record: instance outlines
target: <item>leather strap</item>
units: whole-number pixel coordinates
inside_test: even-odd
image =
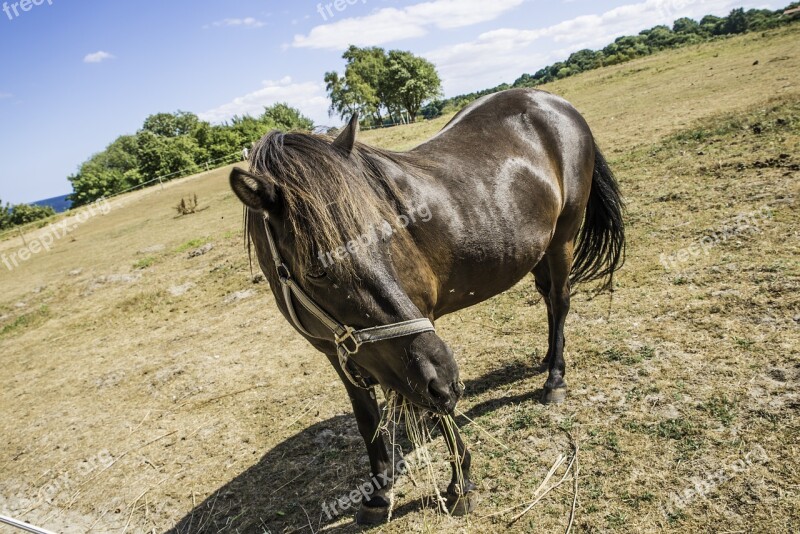
[[[363,344],[373,343],[425,332],[436,332],[433,323],[427,318],[414,319],[391,324],[358,330],[340,323],[323,309],[295,282],[287,265],[283,262],[269,224],[269,215],[264,214],[264,225],[272,257],[281,286],[284,300],[292,323],[299,332],[310,338],[323,339],[310,333],[304,326],[297,315],[294,305],[295,299],[333,334],[341,369],[352,384],[363,389],[370,389],[363,377],[349,369],[349,357],[357,353]]]

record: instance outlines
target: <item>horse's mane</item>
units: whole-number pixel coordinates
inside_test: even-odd
[[[385,163],[407,166],[407,162],[400,163],[398,154],[357,143],[349,157],[340,149],[333,145],[333,139],[329,136],[305,133],[285,133],[274,131],[265,136],[252,150],[249,162],[251,171],[275,186],[285,207],[285,215],[293,232],[293,239],[301,264],[291,267],[301,273],[308,272],[320,252],[324,253],[332,252],[369,231],[379,231],[385,221],[394,221],[407,207],[399,188],[385,172]],[[254,222],[260,221],[258,214],[245,210],[245,238],[249,248],[251,241],[251,232],[257,231]],[[352,274],[352,263],[348,260],[340,262],[339,270],[345,274]],[[404,238],[405,233],[400,231],[396,237]]]

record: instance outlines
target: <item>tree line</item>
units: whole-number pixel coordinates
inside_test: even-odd
[[[72,185],[73,193],[69,196],[74,208],[148,182],[160,177],[175,178],[200,172],[207,162],[218,161],[239,153],[272,129],[313,129],[313,121],[302,115],[300,111],[285,104],[268,106],[259,117],[237,116],[222,125],[213,125],[198,118],[196,114],[180,111],[173,113],[159,113],[146,118],[141,129],[136,134],[120,136],[103,151],[94,155],[80,166],[78,172],[68,178]]]
[[[12,228],[30,223],[52,216],[56,214],[55,210],[51,207],[26,204],[20,204],[12,205],[7,202],[4,206],[0,200],[0,231],[4,231]]]
[[[746,11],[742,8],[732,10],[726,18],[708,15],[697,21],[690,18],[681,18],[675,21],[672,26],[660,25],[644,30],[637,35],[620,37],[601,50],[584,49],[574,53],[567,59],[545,67],[532,74],[523,74],[511,84],[505,83],[489,89],[444,99],[433,100],[421,109],[424,117],[430,118],[458,110],[481,96],[512,88],[523,87],[533,87],[602,67],[619,64],[664,50],[671,49],[753,31],[764,31],[790,23],[793,19],[783,15],[783,11],[800,6],[800,2],[794,2],[785,8],[775,11],[763,9],[753,9]]]
[[[698,21],[688,18],[675,20],[672,27],[661,25],[642,31],[638,35],[621,37],[601,50],[581,50],[532,74],[525,73],[511,84],[505,83],[496,87],[441,100],[441,79],[432,63],[409,52],[372,47],[362,48],[351,46],[342,56],[346,63],[344,73],[327,72],[324,78],[331,103],[330,114],[345,119],[357,111],[366,124],[380,125],[414,121],[420,116],[431,118],[460,109],[479,97],[514,87],[533,87],[605,66],[618,64],[661,51],[752,31],[765,31],[794,21],[782,11],[800,6],[800,2],[795,2],[783,9],[775,11],[760,9],[735,9],[726,17],[706,16]],[[200,172],[206,162],[219,160],[239,153],[272,129],[313,129],[313,122],[296,109],[283,103],[267,107],[259,117],[237,116],[221,125],[212,125],[187,112],[160,113],[147,117],[141,129],[134,134],[120,136],[103,151],[94,155],[81,165],[77,173],[69,177],[74,192],[68,198],[77,207],[165,176],[172,178]],[[53,208],[23,204],[11,206],[0,203],[0,231],[54,215]]]

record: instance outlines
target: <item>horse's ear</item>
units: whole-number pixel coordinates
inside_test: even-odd
[[[347,125],[338,136],[333,143],[334,146],[342,150],[349,157],[352,152],[359,129],[359,117],[357,112],[355,112]]]
[[[233,191],[245,206],[256,211],[265,212],[275,211],[278,206],[278,197],[276,188],[261,177],[239,168],[234,168],[231,173],[230,178],[230,184]]]

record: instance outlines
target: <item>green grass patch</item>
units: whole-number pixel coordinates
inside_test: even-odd
[[[766,134],[772,134],[788,132],[797,132],[800,128],[800,106],[797,102],[777,101],[764,108],[753,110],[746,114],[736,113],[725,114],[712,126],[699,126],[695,128],[682,131],[665,139],[661,147],[656,148],[657,152],[669,147],[692,145],[696,148],[701,148],[705,145],[723,142],[729,142],[731,137],[744,136],[762,136]]]
[[[611,348],[600,353],[600,356],[605,359],[612,362],[619,362],[625,365],[633,365],[638,364],[645,360],[652,359],[656,354],[656,350],[653,348],[648,346],[644,346],[633,352],[618,348]]]
[[[22,315],[18,317],[10,323],[3,326],[0,330],[0,338],[14,334],[14,333],[24,329],[42,324],[50,315],[50,310],[46,305],[42,305],[38,310]]]
[[[175,253],[182,253],[194,249],[198,248],[204,245],[210,241],[210,239],[206,237],[202,238],[193,239],[189,241],[184,243],[175,249]]]
[[[731,425],[736,416],[736,403],[723,394],[715,395],[709,400],[701,405],[700,409],[706,412],[727,427]]]
[[[655,431],[656,435],[662,438],[675,440],[679,441],[696,434],[697,430],[693,422],[683,418],[677,418],[673,419],[669,419],[659,422]]]
[[[141,270],[146,269],[154,265],[157,261],[155,257],[148,256],[137,261],[133,264],[133,268],[137,270]]]

